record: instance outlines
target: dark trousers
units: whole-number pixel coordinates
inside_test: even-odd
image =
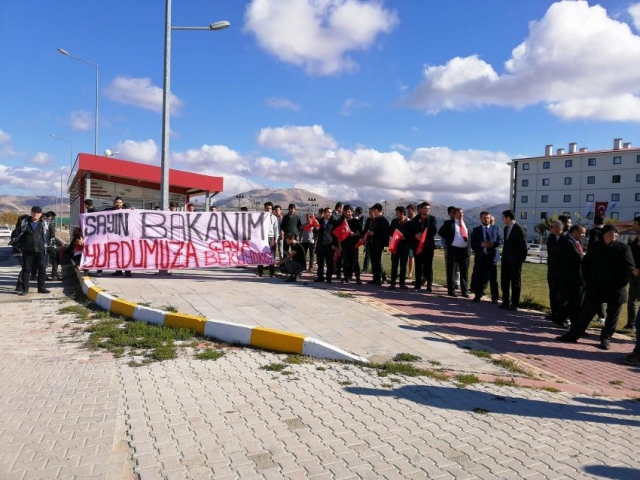
[[[277,249],[277,244],[273,244],[275,245],[270,245],[271,253],[272,251],[272,256],[275,262],[276,251]],[[270,264],[272,265],[269,265],[269,272],[270,276],[274,276],[275,274],[275,268],[274,264]],[[257,268],[257,272],[259,276],[263,275],[264,266],[262,265],[258,265]],[[269,243],[273,242],[273,238],[269,238]]]
[[[504,261],[503,257],[501,272],[501,284],[503,303],[517,307],[519,305],[521,290],[521,281],[522,263],[518,262]]]
[[[370,266],[370,244],[366,244],[364,248],[364,252],[363,257],[364,255],[362,271],[368,271]]]
[[[578,282],[568,282],[565,280],[561,281],[560,302],[558,313],[556,319],[562,323],[568,319],[573,323],[578,323],[584,295],[583,287]]]
[[[23,253],[23,258],[24,266],[22,270],[22,274],[23,290],[29,290],[30,272],[36,272],[38,289],[45,289],[46,271],[46,254],[43,252],[37,252],[35,253]]]
[[[627,306],[627,326],[632,328],[636,325],[635,321],[637,313],[637,308],[636,304],[640,298],[640,279],[636,278],[629,279],[628,299]]]
[[[407,247],[397,246],[396,253],[391,255],[391,285],[395,285],[397,279],[400,286],[405,286],[406,278],[407,265],[409,250]],[[399,280],[398,277],[398,266],[400,271],[399,274]]]
[[[384,245],[376,243],[372,243],[369,248],[371,264],[372,271],[373,277],[373,282],[378,283],[382,283],[382,254],[384,249]]]
[[[460,273],[460,283],[461,293],[464,294],[468,293],[468,279],[469,257],[469,252],[467,247],[462,248],[453,246],[448,246],[448,249],[446,263],[447,269],[446,273],[447,281],[447,287],[448,293],[454,293],[455,273],[456,264],[458,266]]]
[[[484,254],[475,256],[472,276],[471,281],[471,289],[476,297],[482,297],[485,293],[487,283],[489,283],[492,300],[497,300],[499,297],[499,293],[497,277],[497,267],[495,263],[495,254]]]
[[[425,278],[428,287],[432,287],[433,281],[433,268],[434,248],[428,247],[430,248],[425,247],[419,255],[414,251],[415,270],[416,288],[420,288],[422,278]]]
[[[360,270],[358,258],[359,249],[354,247],[342,247],[342,256],[344,279],[351,281],[353,275],[355,275],[355,278],[358,282],[360,279]]]
[[[569,334],[577,340],[586,331],[591,321],[598,313],[602,302],[601,299],[587,294],[580,310],[580,314],[577,322],[572,323]],[[609,340],[614,334],[623,304],[615,302],[607,302],[605,322],[600,335],[600,340]]]
[[[314,244],[309,242],[301,242],[301,244],[304,250],[305,254],[305,259],[308,253],[308,270],[311,270],[313,265],[315,248]]]
[[[561,287],[560,272],[555,269],[548,269],[547,274],[547,280],[549,291],[549,298],[550,302],[551,316],[558,317],[560,311],[561,297],[560,291]]]
[[[334,251],[331,244],[321,244],[316,252],[318,265],[317,270],[317,278],[323,280],[321,279],[331,280],[333,273],[334,267],[333,263],[333,259]],[[326,264],[326,276],[325,273],[325,262]]]

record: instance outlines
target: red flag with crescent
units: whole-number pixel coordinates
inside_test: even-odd
[[[305,224],[302,228],[307,232],[311,231],[313,228],[317,228],[321,227],[317,219],[313,214],[309,223]]]
[[[348,224],[346,218],[341,224],[332,230],[332,234],[340,241],[344,241],[351,233],[351,231]]]
[[[390,250],[392,254],[395,254],[397,248],[398,242],[404,238],[401,232],[397,229],[395,229],[391,238],[389,246],[389,250]]]
[[[425,229],[423,232],[421,237],[419,243],[416,254],[421,254],[423,250],[425,242],[426,242],[427,234],[428,229]]]
[[[606,211],[607,211],[608,203],[607,201],[603,202],[595,202],[595,214],[600,215],[605,215]]]

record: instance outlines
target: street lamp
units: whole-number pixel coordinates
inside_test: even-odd
[[[309,196],[308,201],[312,203],[310,204],[309,208],[310,212],[311,210],[312,212],[315,207],[318,207],[318,205],[316,202],[316,198],[314,197],[310,197]]]
[[[208,27],[173,27],[171,24],[171,9],[172,0],[166,0],[165,17],[165,38],[164,61],[163,103],[162,124],[162,139],[160,197],[162,210],[168,210],[169,198],[169,171],[170,167],[169,150],[170,118],[170,106],[169,102],[170,88],[171,56],[171,34],[172,30],[211,30],[213,31],[225,29],[231,25],[228,21],[221,21],[210,24]]]
[[[238,200],[238,209],[240,209],[241,205],[241,200],[245,198],[244,195],[236,195],[236,199]]]
[[[113,151],[109,149],[105,149],[104,151],[104,155],[107,157],[111,157],[116,156],[114,155],[121,153],[117,151]]]
[[[70,157],[70,167],[72,170],[73,166],[73,150],[72,141],[61,137],[55,134],[50,134],[51,137],[69,143],[70,151],[69,155]]]
[[[67,51],[61,48],[58,48],[57,51],[62,54],[78,60],[96,67],[96,80],[95,103],[95,127],[94,150],[94,155],[98,154],[99,111],[99,65],[80,57],[71,54]]]

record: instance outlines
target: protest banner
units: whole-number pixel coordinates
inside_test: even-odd
[[[231,267],[246,265],[266,265],[275,263],[268,241],[269,212],[186,212],[131,210],[122,209],[84,214],[80,215],[80,222],[85,241],[81,265],[82,269],[155,270],[165,270]]]

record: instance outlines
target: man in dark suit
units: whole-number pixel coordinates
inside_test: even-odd
[[[560,260],[562,245],[565,240],[565,235],[563,232],[563,223],[559,220],[552,220],[549,227],[550,233],[546,242],[547,250],[547,280],[549,291],[550,306],[551,312],[546,318],[555,322],[558,320],[560,305],[560,289],[561,285],[560,280]]]
[[[371,208],[372,214],[372,218],[368,225],[368,236],[370,240],[370,244],[369,248],[371,261],[371,266],[373,275],[373,279],[366,283],[376,285],[382,285],[383,280],[382,275],[382,255],[384,248],[388,246],[390,234],[389,229],[389,221],[383,215],[383,208],[380,203],[376,203]]]
[[[604,225],[603,230],[603,241],[594,243],[585,256],[582,263],[582,271],[586,286],[585,299],[577,322],[572,323],[570,331],[564,335],[555,338],[559,341],[575,343],[586,331],[592,319],[597,313],[601,303],[607,303],[606,319],[600,335],[600,348],[606,350],[610,349],[610,341],[616,328],[620,312],[627,299],[627,283],[630,275],[637,276],[638,271],[634,267],[633,257],[629,246],[624,243],[618,241],[618,228],[614,225]]]
[[[460,272],[460,278],[461,296],[469,298],[468,287],[469,245],[468,229],[464,221],[464,213],[462,208],[456,208],[454,211],[454,218],[444,222],[438,233],[446,243],[447,247],[446,268],[447,285],[448,295],[456,297],[457,295],[454,288],[455,278],[455,269],[458,265]]]
[[[581,225],[574,225],[569,230],[569,235],[565,236],[563,242],[559,244],[559,261],[558,265],[560,290],[559,291],[559,308],[557,316],[551,321],[564,328],[568,327],[567,320],[570,319],[572,323],[577,323],[584,294],[584,283],[582,275],[582,260],[584,256],[584,250],[582,246],[582,241],[587,230]]]
[[[519,306],[521,290],[521,281],[522,265],[526,258],[527,252],[527,247],[525,234],[521,227],[515,222],[515,213],[511,210],[507,210],[502,213],[502,220],[505,225],[504,232],[504,245],[501,257],[502,262],[501,267],[501,275],[502,303],[499,308],[508,309],[516,312]]]
[[[474,264],[471,282],[471,289],[474,294],[473,302],[480,302],[486,288],[487,283],[489,281],[492,303],[497,304],[499,295],[497,278],[496,251],[497,247],[502,244],[502,239],[499,228],[494,225],[490,225],[490,214],[485,211],[480,213],[481,225],[474,228],[471,234],[471,248],[474,253]]]
[[[603,241],[603,235],[602,230],[604,226],[604,215],[600,214],[596,214],[594,217],[593,227],[590,229],[589,233],[587,246],[587,250],[590,249],[593,243],[599,241]],[[598,312],[598,323],[604,324],[606,313],[606,305],[602,304]]]
[[[420,290],[423,278],[426,280],[427,292],[432,292],[433,282],[433,261],[435,249],[435,236],[437,232],[437,222],[435,217],[430,214],[431,207],[429,203],[425,201],[418,205],[419,214],[411,222],[410,228],[411,232],[411,236],[409,244],[413,252],[415,261],[415,290]],[[421,254],[417,253],[419,245],[425,230],[427,231]]]

